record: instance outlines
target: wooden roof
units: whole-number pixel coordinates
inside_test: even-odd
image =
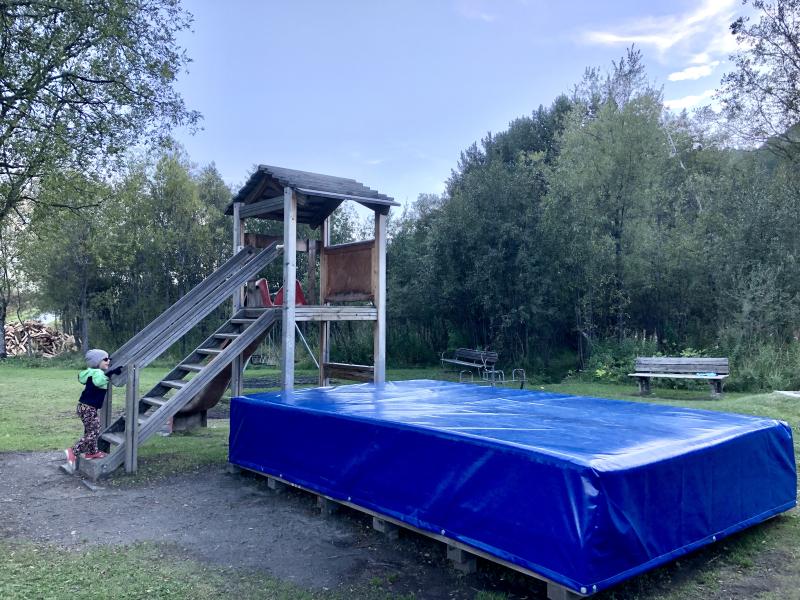
[[[317,227],[345,200],[352,200],[385,215],[392,206],[400,206],[393,199],[361,184],[356,180],[266,165],[260,165],[225,210],[225,214],[233,215],[233,203],[241,202],[240,214],[241,218],[261,218],[275,220],[283,220],[283,196],[285,187],[292,187],[297,195],[298,205],[298,222]]]

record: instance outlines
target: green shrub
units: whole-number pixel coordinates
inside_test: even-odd
[[[628,374],[633,371],[636,356],[657,356],[657,345],[655,341],[630,337],[620,342],[616,340],[603,340],[593,344],[591,354],[584,370],[584,375],[595,380],[607,382],[629,382]]]

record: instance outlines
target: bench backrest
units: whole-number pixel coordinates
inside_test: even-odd
[[[461,360],[467,362],[483,363],[493,365],[498,361],[498,353],[496,352],[475,350],[464,348],[459,348],[455,351],[454,358],[457,360]]]
[[[635,368],[636,372],[661,373],[688,374],[703,373],[715,373],[719,375],[729,375],[729,362],[727,358],[702,358],[694,357],[690,358],[678,357],[636,357]]]

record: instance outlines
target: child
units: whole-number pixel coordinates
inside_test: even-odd
[[[76,412],[84,426],[84,434],[75,445],[65,450],[67,461],[66,469],[71,473],[75,471],[78,453],[85,452],[84,457],[88,459],[103,458],[105,453],[98,451],[97,442],[100,432],[100,421],[98,410],[103,406],[109,381],[108,376],[121,372],[121,368],[109,370],[110,362],[108,353],[100,349],[92,349],[86,353],[85,357],[88,368],[80,372],[78,378],[85,387],[80,397]]]

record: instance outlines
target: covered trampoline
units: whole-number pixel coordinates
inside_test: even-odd
[[[796,473],[791,429],[786,423],[771,419],[660,405],[436,381],[419,380],[266,393],[234,398],[231,405],[230,463],[269,475],[444,539],[544,579],[567,592],[591,594],[787,510],[796,505]]]

